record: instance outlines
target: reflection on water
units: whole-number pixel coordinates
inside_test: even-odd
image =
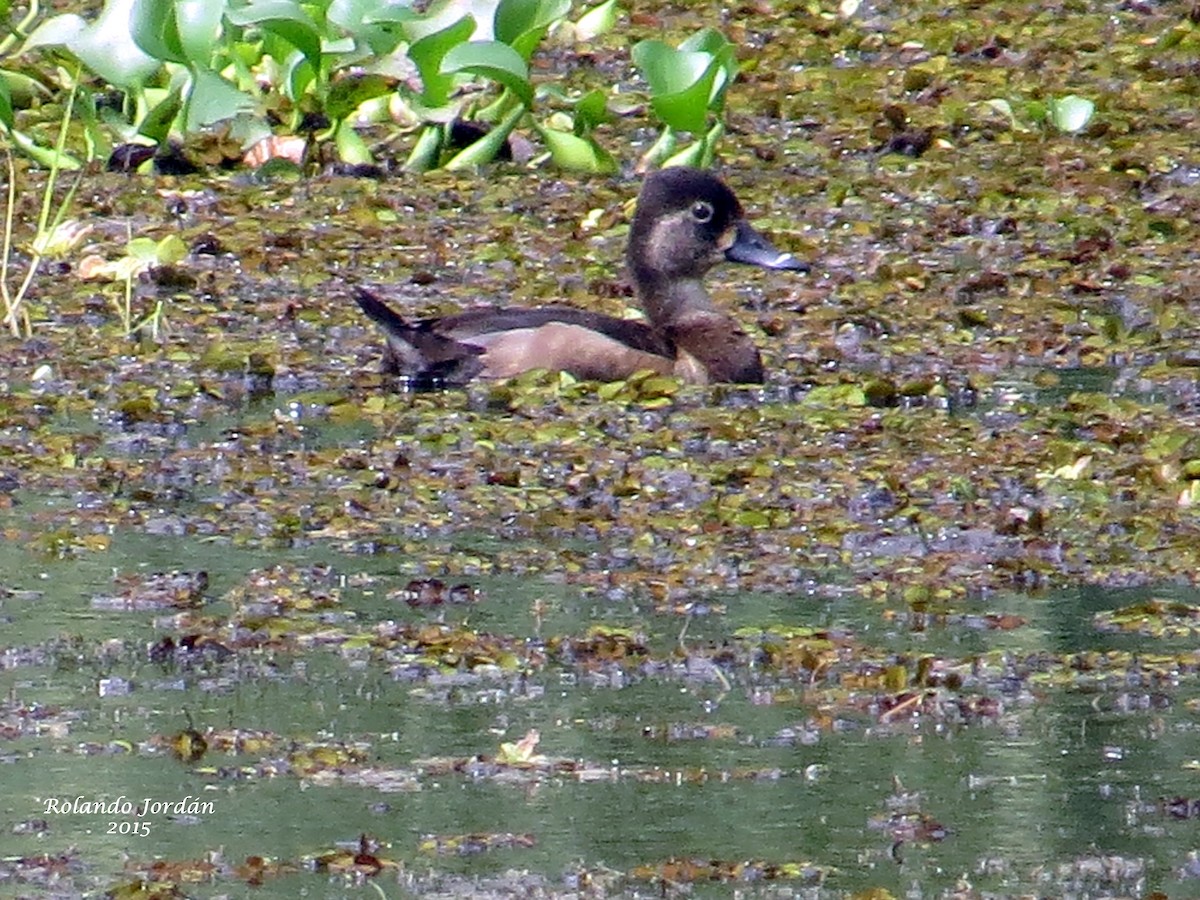
[[[162,612],[94,611],[90,598],[112,592],[112,570],[207,569],[212,599],[238,584],[249,570],[282,560],[200,541],[121,537],[112,551],[63,562],[33,557],[7,543],[0,548],[6,587],[20,592],[3,600],[3,764],[5,825],[0,831],[0,858],[77,849],[89,870],[75,877],[105,885],[120,873],[123,859],[198,860],[221,848],[233,862],[251,854],[297,862],[368,834],[385,843],[379,854],[414,869],[484,875],[519,867],[555,883],[579,865],[624,871],[678,857],[810,863],[836,871],[825,882],[830,893],[879,887],[931,896],[966,878],[978,888],[1006,894],[1077,888],[1082,896],[1160,889],[1186,895],[1176,873],[1195,844],[1194,824],[1168,816],[1158,799],[1195,796],[1194,682],[1175,678],[1164,654],[1191,652],[1186,645],[1096,634],[1092,614],[1146,598],[1147,593],[1082,590],[992,604],[1029,622],[1013,631],[924,623],[919,631],[858,601],[774,596],[726,597],[727,615],[688,623],[632,602],[606,604],[559,583],[485,579],[486,601],[478,606],[415,611],[385,595],[406,581],[393,559],[348,557],[314,546],[293,555],[293,563],[328,562],[344,575],[342,601],[364,626],[387,619],[468,621],[476,630],[515,635],[582,633],[596,620],[638,628],[658,651],[723,642],[738,628],[772,623],[841,628],[864,642],[955,659],[1004,655],[1047,673],[1013,681],[1001,717],[967,722],[926,716],[891,719],[823,710],[800,682],[774,683],[766,671],[687,677],[629,675],[619,688],[601,686],[557,664],[518,680],[513,675],[394,680],[384,664],[354,649],[239,653],[238,659],[179,669],[149,662],[144,649],[162,635]],[[368,764],[409,773],[395,793],[288,774],[287,753],[235,756],[211,752],[197,764],[183,765],[147,741],[188,728],[264,730],[294,742],[337,741],[361,746]],[[531,729],[542,733],[538,752],[610,770],[611,776],[584,781],[560,775],[511,783],[452,772],[426,776],[418,760],[493,754]],[[47,813],[47,800],[212,801],[214,815],[150,815],[147,835],[120,833],[136,816]],[[422,835],[531,833],[536,846],[464,857],[420,855]],[[322,875],[297,873],[278,882],[286,890],[341,891]],[[944,840],[911,828],[920,814],[947,830]],[[1087,651],[1073,672],[1048,661]],[[352,576],[368,571],[384,578],[364,591]],[[1146,654],[1144,665],[1118,661],[1126,651]],[[1156,595],[1195,602],[1195,595],[1161,592]],[[548,611],[535,623],[534,598]],[[232,890],[221,881],[199,893]]]

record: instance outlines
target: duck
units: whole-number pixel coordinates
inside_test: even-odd
[[[766,377],[758,347],[731,316],[717,308],[702,284],[707,271],[724,260],[776,270],[809,271],[809,263],[778,249],[750,225],[735,194],[719,177],[706,171],[680,166],[655,171],[644,178],[627,238],[626,262],[645,320],[624,319],[564,305],[537,307],[480,307],[444,317],[407,321],[371,291],[358,286],[354,296],[363,313],[380,327],[387,339],[381,366],[384,374],[402,376],[414,390],[462,386],[475,379],[502,379],[535,369],[562,371],[582,380],[619,381],[645,369],[690,383],[763,383]]]

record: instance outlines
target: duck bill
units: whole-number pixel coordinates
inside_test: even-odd
[[[756,265],[763,268],[802,271],[809,271],[810,265],[789,253],[778,250],[761,234],[745,221],[737,221],[734,243],[724,251],[726,259],[735,262]]]

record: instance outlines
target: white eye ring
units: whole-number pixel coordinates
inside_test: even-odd
[[[698,201],[691,207],[691,213],[694,220],[700,223],[707,223],[712,220],[714,213],[714,209],[711,203],[704,201]]]

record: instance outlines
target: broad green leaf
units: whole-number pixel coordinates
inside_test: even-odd
[[[354,129],[349,121],[342,121],[337,130],[335,141],[339,156],[342,161],[354,165],[370,165],[375,161],[367,145],[359,133]]]
[[[303,7],[291,0],[259,0],[251,5],[240,9],[227,11],[226,16],[232,23],[245,27],[254,26],[264,33],[278,37],[298,50],[313,67],[314,71],[319,70],[321,57],[321,32]]]
[[[59,46],[66,49],[95,74],[116,87],[138,88],[160,68],[160,61],[145,53],[135,42],[131,33],[131,16],[134,0],[109,0],[98,18],[90,25],[77,15],[65,14],[46,20],[31,33],[22,48],[21,53],[43,46]]]
[[[169,91],[166,97],[149,110],[138,125],[138,132],[158,144],[162,143],[166,140],[175,121],[183,105],[181,93],[179,89]]]
[[[55,166],[64,171],[74,171],[82,168],[82,163],[73,156],[65,152],[59,153],[56,149],[43,147],[35,142],[20,130],[12,129],[6,133],[16,147],[40,165],[46,168],[51,168]]]
[[[444,140],[444,127],[438,124],[428,124],[423,127],[415,145],[404,165],[404,171],[421,173],[436,168]]]
[[[687,166],[695,168],[705,168],[706,142],[702,140],[696,140],[678,152],[672,155],[662,162],[662,168],[668,168],[674,166]]]
[[[130,240],[127,245],[126,255],[143,265],[161,265],[177,263],[187,256],[187,245],[176,235],[170,235],[159,241],[145,237],[140,237]]]
[[[698,132],[705,128],[711,103],[721,95],[726,77],[725,61],[721,54],[715,55],[700,51],[677,51],[660,41],[647,39],[634,46],[632,55],[635,63],[642,72],[651,88],[651,104],[654,111],[662,120],[676,130]]]
[[[492,161],[526,111],[524,107],[515,107],[500,123],[484,136],[457,154],[446,163],[445,168],[452,171],[476,167]]]
[[[496,8],[493,24],[493,35],[496,40],[511,47],[527,62],[551,24],[561,19],[570,11],[570,0],[501,0]]]
[[[443,73],[442,63],[448,52],[454,47],[468,40],[475,28],[474,20],[470,16],[466,16],[444,29],[427,35],[418,40],[410,46],[408,55],[418,69],[423,85],[422,101],[426,104],[436,108],[445,104],[453,87],[454,81],[452,75]]]
[[[0,78],[0,122],[7,128],[12,128],[15,123],[11,94],[7,81]]]
[[[574,34],[577,41],[585,42],[607,33],[615,26],[619,12],[617,0],[607,0],[589,9],[574,23]]]
[[[222,19],[226,4],[209,0],[176,0],[176,22],[179,33],[179,39],[188,62],[198,66],[207,67],[211,65],[222,34]]]
[[[682,42],[677,49],[687,52],[704,52],[716,55],[732,45],[719,30],[713,28],[704,28]]]
[[[357,42],[366,43],[374,57],[384,57],[394,52],[405,36],[402,24],[418,16],[410,6],[386,6],[381,9],[379,0],[332,0],[326,12],[327,20],[343,30]]]
[[[39,81],[23,73],[9,70],[0,70],[0,80],[4,81],[9,93],[10,102],[14,109],[20,109],[28,107],[37,99],[48,99],[53,95],[48,88]]]
[[[1085,128],[1094,114],[1095,106],[1091,100],[1072,95],[1050,101],[1049,112],[1051,121],[1058,130],[1068,133],[1075,133]]]
[[[187,104],[186,129],[192,131],[233,117],[240,113],[252,110],[255,106],[254,98],[244,93],[216,73],[205,69],[194,69],[192,73],[192,82]]]
[[[288,44],[276,39],[267,43],[267,47],[274,43],[274,48],[269,50],[270,55],[282,62],[285,76],[286,96],[297,102],[303,97],[307,89],[317,77],[317,71],[306,57],[297,50],[287,50]]]
[[[575,127],[576,133],[586,133],[598,125],[608,122],[611,118],[607,109],[607,99],[604,91],[596,89],[580,97],[575,106]]]
[[[187,58],[180,38],[177,20],[177,8],[175,0],[133,0],[129,23],[131,38],[146,54],[163,62],[187,63]]]
[[[347,74],[332,84],[328,92],[325,103],[325,111],[329,118],[336,121],[350,116],[365,102],[390,93],[392,82],[387,78],[379,74],[366,73],[362,74]]]
[[[527,66],[519,54],[511,47],[497,41],[463,42],[451,48],[442,60],[441,73],[445,74],[463,72],[482,76],[501,84],[519,98],[527,109],[533,104],[533,88],[529,81]]]
[[[540,129],[540,133],[548,149],[555,164],[569,170],[600,174],[612,174],[619,170],[616,160],[590,137],[583,137],[553,129]]]

